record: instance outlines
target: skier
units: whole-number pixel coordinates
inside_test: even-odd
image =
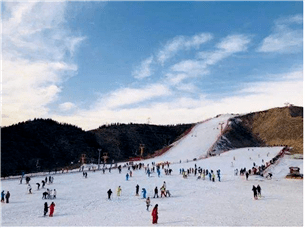
[[[26,177],[26,184],[28,184],[31,179],[30,177]]]
[[[9,203],[10,194],[8,190],[5,196],[6,200],[6,203]]]
[[[42,180],[42,187],[43,189],[45,185],[45,181],[43,180]]]
[[[157,169],[157,172],[159,178],[160,176],[160,169]]]
[[[165,195],[166,190],[164,186],[164,185],[160,188],[161,192],[161,199],[163,195],[166,197],[166,193]]]
[[[118,186],[117,191],[117,196],[120,196],[121,194],[122,189],[120,188],[122,187]]]
[[[150,202],[150,198],[148,197],[146,200],[147,211],[149,211]]]
[[[107,192],[108,196],[109,201],[111,198],[111,196],[112,192],[110,188]]]
[[[246,180],[248,180],[249,173],[247,171],[246,174]]]
[[[1,202],[5,203],[4,202],[4,198],[5,196],[4,189],[1,193]]]
[[[43,197],[42,195],[42,199],[47,199],[48,193],[47,191],[46,191],[42,193]]]
[[[220,182],[220,169],[218,169],[217,172],[218,181]]]
[[[158,216],[158,205],[157,203],[154,207],[154,209],[152,211],[152,218],[153,216],[152,220],[152,224],[157,224]]]
[[[39,190],[40,186],[40,184],[38,183],[36,183],[37,187],[37,190]]]
[[[44,215],[45,217],[48,212],[48,206],[47,202],[45,202],[44,207]]]
[[[259,184],[258,184],[257,188],[258,196],[261,197],[261,188]]]
[[[149,178],[150,176],[150,170],[148,168],[147,172]]]
[[[212,176],[210,172],[208,173],[209,179],[211,182],[211,178]]]
[[[137,183],[136,188],[136,196],[140,195],[139,194],[139,185]]]
[[[215,182],[215,175],[216,174],[212,173],[212,181]]]
[[[127,172],[126,176],[126,180],[127,182],[129,178],[129,174]]]
[[[166,190],[166,197],[168,194],[169,198],[171,195],[169,190]]]
[[[144,188],[142,188],[143,197],[145,200],[146,196],[146,189]]]
[[[57,194],[56,189],[54,189],[53,194],[53,199],[56,199],[56,192]]]
[[[166,191],[166,182],[164,180],[163,185],[163,186]]]
[[[55,205],[53,201],[50,206],[50,212],[49,217],[53,217],[53,216]]]
[[[32,191],[31,185],[29,183],[27,188],[29,192],[29,194],[32,194],[31,189]]]
[[[254,199],[257,200],[257,189],[253,184],[253,186],[252,190],[254,195]]]
[[[154,199],[156,195],[158,199],[158,189],[156,185],[156,188],[154,190],[154,197],[153,197]]]

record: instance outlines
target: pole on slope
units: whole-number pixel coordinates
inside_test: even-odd
[[[100,170],[100,158],[101,150],[103,149],[98,149],[99,154],[98,159],[98,170]]]

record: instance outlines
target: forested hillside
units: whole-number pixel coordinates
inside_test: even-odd
[[[102,152],[107,152],[109,157],[109,161],[113,160],[116,162],[125,160],[131,157],[139,156],[139,144],[145,144],[144,156],[151,154],[155,151],[171,143],[176,139],[186,130],[192,126],[191,124],[172,126],[160,126],[141,124],[113,124],[109,126],[102,126],[98,129],[91,131],[85,131],[78,127],[67,124],[62,124],[50,119],[35,119],[32,121],[28,121],[2,128],[1,135],[1,176],[16,175],[20,175],[23,170],[26,173],[31,172],[46,171],[65,168],[70,168],[80,166],[79,162],[82,154],[86,154],[86,162],[98,162],[98,149],[102,149]]]

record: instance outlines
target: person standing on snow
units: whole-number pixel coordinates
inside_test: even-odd
[[[154,197],[153,197],[154,199],[156,195],[158,199],[158,189],[156,185],[156,188],[154,190]]]
[[[44,215],[45,217],[48,212],[48,207],[49,209],[47,202],[45,202],[44,207]]]
[[[218,181],[220,182],[220,169],[218,169],[217,172]]]
[[[212,181],[215,182],[215,175],[216,174],[212,173]]]
[[[122,190],[120,186],[117,188],[117,196],[120,196],[121,194],[121,192]]]
[[[112,192],[110,188],[107,192],[108,196],[109,201],[111,198],[111,196]]]
[[[54,189],[53,194],[53,199],[56,199],[56,189]]]
[[[152,224],[157,224],[158,216],[158,204],[156,204],[153,209],[152,212]]]
[[[126,176],[126,180],[127,182],[129,178],[129,174],[127,172]]]
[[[261,197],[261,188],[259,184],[258,184],[257,188],[258,196]]]
[[[137,183],[136,188],[136,196],[140,195],[139,194],[139,185]]]
[[[248,180],[249,174],[250,173],[246,172],[246,180]]]
[[[6,203],[9,203],[10,194],[8,190],[5,196],[6,200]]]
[[[49,217],[53,217],[53,216],[55,205],[53,201],[50,206],[50,212]]]
[[[29,194],[32,194],[31,189],[32,191],[31,185],[29,183],[27,188],[29,192]]]
[[[5,196],[4,189],[1,193],[1,202],[5,203],[4,202],[4,198]]]
[[[145,200],[146,196],[146,189],[144,188],[142,188],[143,197]]]
[[[257,189],[253,184],[253,186],[252,190],[254,195],[254,199],[258,200],[256,199],[258,199],[257,196]]]
[[[147,211],[149,211],[150,202],[150,198],[149,197],[146,199],[146,203]]]
[[[211,182],[211,178],[212,176],[210,172],[208,172],[209,179]]]

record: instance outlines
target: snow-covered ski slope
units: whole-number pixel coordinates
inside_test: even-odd
[[[102,171],[88,172],[88,178],[83,178],[82,172],[58,174],[54,175],[54,184],[46,184],[46,188],[57,189],[57,199],[51,200],[42,200],[42,189],[37,190],[35,183],[40,182],[45,176],[32,177],[31,183],[33,190],[33,194],[27,194],[27,185],[19,183],[19,179],[1,180],[1,190],[10,191],[11,195],[9,204],[1,203],[1,226],[79,226],[151,226],[151,211],[146,211],[145,200],[140,196],[135,196],[135,187],[138,183],[141,189],[146,188],[147,194],[151,199],[151,205],[159,204],[159,218],[157,226],[266,226],[303,226],[303,180],[284,179],[291,166],[299,166],[303,173],[303,161],[286,156],[282,158],[277,166],[271,169],[273,176],[271,180],[258,176],[250,176],[248,181],[244,176],[234,176],[234,170],[246,167],[248,169],[252,167],[254,162],[261,165],[262,159],[267,162],[283,148],[279,147],[268,148],[245,148],[230,151],[217,156],[195,161],[170,164],[170,168],[174,170],[172,175],[165,175],[163,171],[160,178],[155,172],[149,177],[145,174],[144,169],[134,171],[132,176],[127,182],[124,177],[128,171],[125,167],[120,175],[117,169],[104,173]],[[197,176],[191,175],[185,180],[179,173],[180,168],[194,168],[195,163],[199,167],[211,170],[221,169],[221,182],[211,182],[208,177],[197,181]],[[165,180],[172,195],[166,198],[152,198],[155,186],[160,188]],[[53,200],[56,204],[54,217],[43,217],[43,204],[47,201],[49,205]],[[262,197],[258,200],[253,200],[252,185],[258,186],[259,183],[262,189]],[[113,195],[111,200],[107,199],[107,189],[112,189]],[[118,197],[115,189],[120,185],[122,189],[122,195]],[[151,160],[144,160],[145,164],[151,164]]]
[[[172,226],[290,226],[303,226],[303,180],[285,179],[290,166],[298,166],[303,174],[303,160],[285,156],[267,170],[273,174],[271,181],[264,177],[251,175],[247,181],[245,176],[236,176],[234,170],[244,168],[251,169],[254,163],[260,165],[269,161],[281,151],[282,147],[243,148],[229,151],[216,156],[194,161],[191,159],[203,156],[218,138],[220,133],[220,123],[224,123],[223,128],[231,115],[223,115],[197,124],[190,133],[175,143],[169,151],[161,156],[146,160],[140,162],[152,166],[152,162],[171,161],[170,167],[173,171],[171,175],[166,175],[162,170],[160,178],[154,171],[149,178],[143,169],[133,171],[133,175],[127,182],[125,176],[128,171],[127,167],[123,168],[121,175],[116,168],[110,172],[88,171],[88,178],[84,178],[82,172],[50,174],[54,177],[54,183],[46,185],[45,189],[37,189],[36,183],[42,181],[47,174],[43,176],[33,176],[30,182],[33,189],[33,194],[27,194],[27,184],[19,184],[19,179],[1,180],[1,190],[10,191],[11,195],[9,204],[1,203],[1,226],[61,226],[96,226],[100,227],[115,226],[151,226],[151,211],[154,204],[159,204],[159,218],[157,226],[167,227]],[[194,168],[195,164],[204,169],[213,170],[215,174],[217,169],[221,169],[221,181],[211,182],[209,178],[199,179],[193,173],[185,180],[180,173],[180,169]],[[162,198],[152,198],[155,186],[160,188],[165,180],[172,197]],[[150,211],[146,211],[145,199],[135,195],[135,187],[137,185],[147,190],[147,196],[151,198],[151,204]],[[53,200],[56,204],[54,217],[43,217],[43,206],[46,201],[49,205]],[[42,200],[42,194],[46,188],[57,189],[57,199]],[[253,200],[252,186],[260,184],[262,191],[262,197],[257,200]],[[107,192],[109,188],[113,191],[112,200],[107,200]],[[120,185],[122,189],[122,195],[118,197],[115,189]]]
[[[179,140],[173,143],[173,147],[164,154],[156,158],[160,161],[178,162],[181,161],[193,160],[194,158],[198,159],[201,157],[206,156],[208,151],[212,145],[216,142],[221,133],[221,123],[223,123],[223,128],[225,127],[229,118],[233,117],[233,115],[228,114],[224,115],[220,115],[219,117],[212,118],[197,124],[188,134]]]

